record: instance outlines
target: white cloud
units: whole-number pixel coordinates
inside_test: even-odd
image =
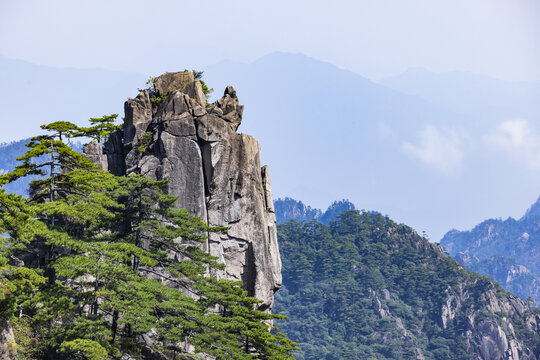
[[[501,123],[496,129],[486,136],[486,141],[490,144],[518,158],[532,168],[540,169],[540,135],[537,130],[528,120],[520,119],[512,119]]]
[[[409,142],[403,142],[402,147],[404,152],[417,158],[426,164],[433,167],[437,170],[444,173],[449,173],[457,169],[461,164],[463,157],[463,153],[461,149],[462,140],[455,130],[438,128],[428,123],[419,134],[420,142],[416,145]]]

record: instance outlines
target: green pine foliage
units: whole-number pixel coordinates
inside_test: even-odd
[[[483,318],[500,323],[499,314],[483,311],[486,305],[485,292],[492,292],[500,296],[506,296],[504,290],[488,279],[467,271],[444,253],[437,245],[430,243],[405,225],[400,225],[377,213],[349,211],[339,216],[337,221],[326,226],[315,221],[304,223],[291,222],[278,225],[278,233],[283,264],[283,287],[276,294],[276,311],[288,316],[288,320],[275,322],[287,336],[298,342],[301,350],[294,353],[297,359],[416,359],[418,348],[426,359],[477,359],[478,353],[467,348],[465,334],[469,327],[468,317],[472,312],[481,311],[475,321],[480,322]],[[445,328],[441,321],[441,309],[449,294],[460,293],[462,287],[470,295]],[[540,337],[517,319],[509,319],[521,333],[516,335],[538,354],[540,350]]]
[[[27,145],[28,150],[15,170],[0,177],[0,186],[28,176],[39,176],[31,184],[30,199],[7,193],[0,187],[0,233],[4,234],[0,244],[0,320],[9,323],[17,334],[17,354],[22,359],[94,359],[119,358],[125,355],[136,357],[161,356],[168,358],[195,358],[198,353],[212,354],[216,359],[291,359],[295,345],[270,325],[272,320],[284,317],[255,310],[257,300],[248,296],[239,283],[214,278],[208,275],[224,266],[205,251],[208,232],[225,232],[227,228],[207,226],[201,219],[193,217],[184,209],[174,209],[177,198],[162,192],[168,181],[156,181],[137,175],[118,177],[102,170],[63,142],[70,137],[89,136],[93,131],[62,121],[42,127],[50,134],[33,138]],[[98,142],[109,134],[102,128],[95,135]]]
[[[111,133],[119,129],[122,126],[114,124],[119,114],[112,114],[110,115],[105,115],[100,118],[90,118],[90,122],[91,126],[87,127],[79,128],[79,132],[76,136],[83,136],[91,138],[97,142],[97,143],[101,143],[106,141]]]
[[[25,154],[28,148],[25,146],[31,139],[24,139],[22,140],[0,144],[0,163],[2,168],[0,168],[0,175],[13,171],[18,164],[20,163],[15,159]],[[11,193],[28,197],[29,183],[37,178],[37,176],[26,176],[3,186],[5,191]],[[82,143],[71,138],[67,138],[68,144],[71,148],[78,152],[82,152]]]
[[[148,147],[151,143],[152,141],[153,133],[149,131],[143,133],[139,139],[137,149],[140,154],[144,154],[148,149]]]

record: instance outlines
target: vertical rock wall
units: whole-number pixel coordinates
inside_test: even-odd
[[[203,218],[210,226],[227,226],[231,229],[225,234],[211,234],[206,249],[221,260],[226,266],[225,272],[217,275],[234,280],[242,280],[249,294],[264,301],[261,305],[261,310],[270,310],[273,303],[273,294],[281,286],[281,263],[277,240],[276,223],[268,168],[260,166],[260,147],[257,141],[250,136],[235,132],[242,121],[243,106],[239,105],[234,88],[227,87],[222,98],[208,107],[200,82],[194,78],[191,72],[167,73],[155,79],[154,88],[140,91],[137,97],[125,102],[125,117],[123,130],[113,133],[105,145],[91,144],[85,148],[86,155],[99,165],[117,175],[122,175],[134,172],[156,179],[170,179],[167,193],[179,196],[176,207],[188,209],[191,214]]]

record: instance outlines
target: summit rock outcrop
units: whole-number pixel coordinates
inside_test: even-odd
[[[249,295],[264,301],[260,305],[261,310],[271,310],[275,292],[281,285],[281,263],[277,241],[276,224],[268,166],[260,167],[260,144],[250,136],[236,132],[242,121],[243,109],[232,86],[226,87],[223,97],[212,104],[208,104],[200,81],[195,78],[193,72],[165,73],[154,79],[152,88],[143,90],[134,98],[126,101],[123,129],[112,133],[105,145],[89,144],[85,149],[85,154],[95,163],[117,175],[138,173],[156,180],[165,179],[171,180],[165,191],[169,194],[178,196],[177,208],[186,208],[192,215],[202,218],[211,226],[226,226],[230,228],[226,234],[211,234],[205,246],[207,251],[221,260],[226,266],[225,271],[216,275],[233,280],[242,280]]]

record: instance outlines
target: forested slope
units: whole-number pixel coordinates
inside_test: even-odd
[[[540,351],[539,312],[508,292],[488,278],[469,272],[444,253],[438,245],[430,243],[405,225],[400,225],[377,213],[350,211],[338,216],[339,220],[328,227],[314,221],[302,224],[294,222],[280,224],[278,228],[283,265],[283,287],[276,295],[276,311],[288,315],[290,319],[276,323],[289,337],[298,342],[301,349],[295,356],[299,359],[536,359]]]
[[[540,304],[540,199],[538,199],[520,219],[509,218],[505,220],[499,219],[489,219],[484,221],[468,231],[450,230],[441,240],[441,246],[448,250],[451,256],[471,270],[494,278],[506,289],[526,300],[533,301],[536,305]]]

